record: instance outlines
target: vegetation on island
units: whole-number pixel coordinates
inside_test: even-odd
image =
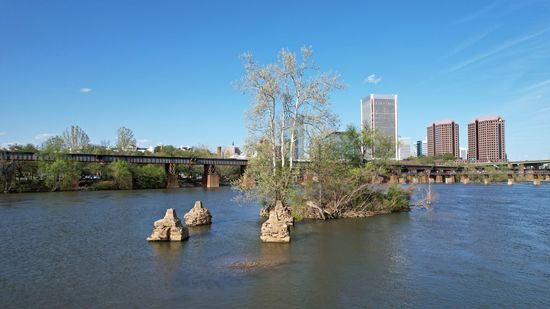
[[[336,133],[338,121],[329,108],[330,92],[344,88],[338,75],[322,72],[311,61],[312,51],[310,47],[303,47],[300,56],[283,48],[279,53],[277,62],[261,66],[249,53],[243,55],[245,74],[239,83],[240,89],[254,97],[248,114],[249,136],[246,148],[251,156],[245,173],[235,185],[245,197],[257,200],[268,209],[272,208],[279,199],[298,218],[332,218],[369,216],[373,214],[407,210],[409,197],[401,187],[376,184],[377,178],[386,174],[391,151],[396,148],[389,139],[366,128],[358,129],[351,127],[344,132]],[[298,156],[298,147],[308,146],[307,161]],[[367,161],[367,156],[375,156],[374,160]]]

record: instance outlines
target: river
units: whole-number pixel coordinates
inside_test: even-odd
[[[432,210],[417,209],[410,212],[360,219],[346,219],[324,222],[302,222],[295,225],[290,244],[262,244],[259,239],[260,221],[257,204],[235,200],[235,192],[228,188],[210,190],[196,189],[18,194],[0,195],[0,308],[102,308],[107,307],[248,308],[464,307],[550,307],[550,184],[535,187],[529,184],[501,185],[455,185],[433,185],[439,197]],[[145,239],[151,233],[153,222],[163,216],[167,207],[175,208],[180,218],[192,207],[195,200],[202,200],[213,216],[213,226],[190,230],[190,239],[183,243],[148,243]]]

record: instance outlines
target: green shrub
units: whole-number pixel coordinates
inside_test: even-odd
[[[99,181],[101,182],[94,183],[91,187],[92,190],[113,190],[117,189],[117,186],[115,182],[113,181]]]
[[[397,186],[390,186],[387,193],[384,195],[383,204],[388,211],[395,212],[409,209],[409,195],[401,188]]]
[[[126,190],[132,189],[132,173],[130,169],[129,164],[125,161],[116,161],[111,163],[110,162],[111,171],[115,186],[119,189]]]
[[[163,166],[153,165],[150,164],[146,165],[136,166],[132,171],[134,188],[139,189],[151,189],[166,188],[166,183],[167,179],[166,172]]]

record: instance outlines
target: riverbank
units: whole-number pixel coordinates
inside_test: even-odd
[[[62,189],[60,188],[52,188],[48,186],[44,180],[34,180],[30,181],[24,180],[20,180],[8,191],[3,193],[11,194],[16,193],[36,193],[59,192],[91,191],[100,191],[139,190],[166,189],[166,182],[159,182],[154,185],[150,185],[146,186],[142,185],[137,185],[126,188],[120,188],[114,180],[106,180],[96,181],[84,180],[77,183],[79,184],[69,188]],[[179,188],[195,188],[203,186],[202,181],[198,180],[199,181],[178,181]],[[232,185],[229,182],[225,181],[220,183],[220,187],[227,187]]]

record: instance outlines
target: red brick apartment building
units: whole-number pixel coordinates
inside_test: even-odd
[[[427,136],[428,156],[435,156],[447,154],[451,154],[457,158],[460,156],[459,139],[459,126],[454,120],[444,120],[431,123],[427,128]]]
[[[507,158],[505,148],[505,121],[499,116],[486,116],[473,119],[468,125],[468,158],[470,161],[487,162],[498,162],[507,161]]]

